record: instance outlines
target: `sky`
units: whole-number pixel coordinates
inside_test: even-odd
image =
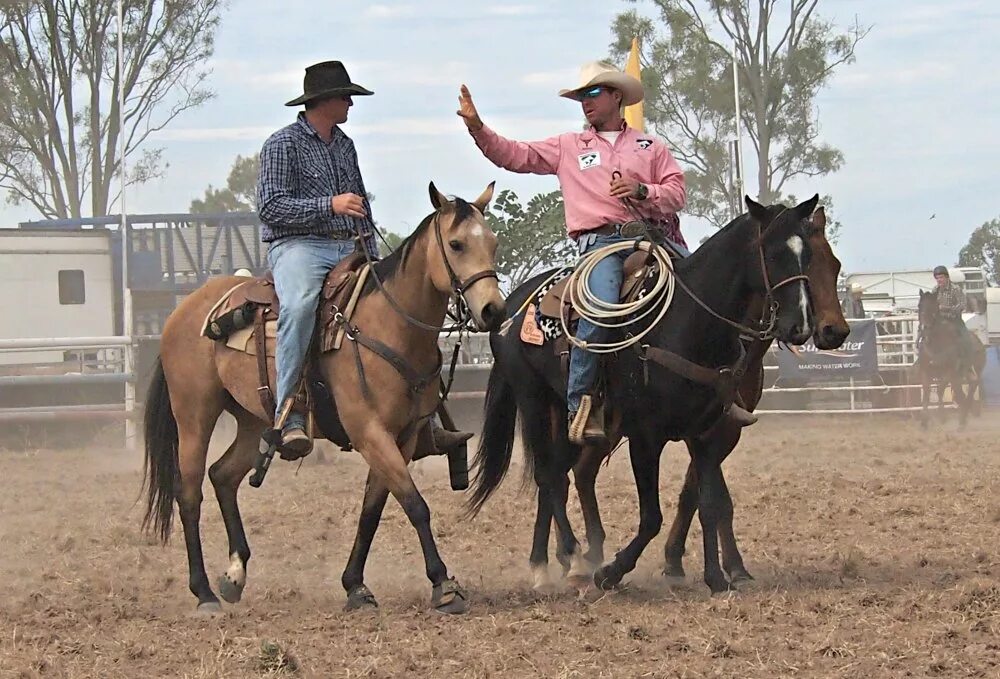
[[[328,59],[342,59],[355,81],[375,91],[375,97],[357,97],[345,130],[355,141],[366,186],[375,195],[374,216],[384,228],[406,235],[430,210],[426,184],[432,180],[442,192],[474,199],[490,181],[515,190],[522,199],[558,188],[556,178],[511,174],[483,158],[455,114],[459,84],[468,84],[484,121],[505,136],[532,141],[580,127],[579,104],[556,96],[557,89],[575,84],[581,63],[608,56],[613,16],[634,7],[652,14],[650,3],[612,0],[556,0],[517,2],[431,0],[390,2],[232,0],[219,29],[209,84],[218,95],[199,109],[187,112],[151,140],[169,164],[165,176],[129,192],[127,209],[134,213],[183,212],[209,185],[222,186],[235,156],[256,153],[269,133],[294,120],[295,110],[282,105],[301,92],[304,66]],[[845,29],[857,19],[873,29],[857,50],[857,62],[842,67],[817,99],[822,140],[842,150],[846,163],[836,174],[793,182],[788,189],[797,195],[831,194],[843,231],[836,249],[846,272],[921,269],[956,261],[958,251],[977,226],[1000,215],[998,188],[1000,76],[995,37],[1000,31],[1000,3],[995,0],[821,0],[819,14]],[[29,209],[0,204],[0,226],[38,217]],[[688,242],[696,243],[712,229],[693,217],[681,216]],[[755,194],[754,173],[749,164],[744,168],[751,196]]]

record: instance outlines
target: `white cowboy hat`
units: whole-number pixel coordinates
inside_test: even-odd
[[[580,85],[571,89],[563,89],[558,92],[559,96],[581,101],[580,92],[598,85],[602,85],[616,89],[623,93],[622,105],[627,106],[635,104],[643,100],[644,94],[643,86],[639,80],[622,72],[607,62],[593,61],[582,65],[580,72]]]

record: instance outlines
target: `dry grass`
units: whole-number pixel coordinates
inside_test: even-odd
[[[736,532],[756,584],[739,595],[711,598],[701,582],[700,532],[696,521],[688,546],[688,585],[671,589],[660,578],[663,536],[651,545],[622,592],[537,596],[528,589],[527,559],[534,502],[511,482],[474,522],[461,522],[461,496],[447,489],[447,475],[440,460],[421,461],[415,475],[430,505],[442,555],[473,596],[471,612],[462,618],[441,618],[426,611],[430,593],[414,532],[396,504],[389,504],[369,562],[367,581],[383,605],[377,613],[345,614],[339,577],[353,540],[365,469],[356,457],[334,455],[328,464],[276,465],[260,491],[244,486],[240,499],[253,553],[244,601],[213,620],[195,616],[180,533],[165,550],[137,531],[140,460],[106,450],[0,451],[0,582],[0,677],[627,677],[754,677],[905,676],[990,677],[1000,675],[1000,609],[997,482],[1000,476],[996,414],[988,413],[964,434],[947,427],[925,434],[906,421],[890,419],[766,420],[749,431],[726,471],[736,504]],[[610,554],[630,539],[638,515],[627,455],[618,454],[598,480]],[[213,580],[227,565],[225,534],[210,486],[206,486],[202,526],[207,566]],[[665,453],[661,492],[669,522],[687,455],[674,445]]]

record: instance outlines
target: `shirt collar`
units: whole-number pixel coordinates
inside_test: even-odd
[[[324,141],[317,131],[308,120],[305,115],[304,111],[298,112],[297,123],[302,130],[307,134],[313,136],[317,139],[322,142]],[[336,141],[344,133],[339,127],[335,125],[332,130],[332,141]]]
[[[585,130],[581,135],[583,139],[592,140],[600,135],[594,126],[588,125]],[[619,131],[624,134],[630,129],[627,124],[627,122],[623,120]]]

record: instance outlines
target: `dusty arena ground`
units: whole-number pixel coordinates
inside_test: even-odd
[[[346,614],[339,580],[353,537],[366,467],[353,455],[332,456],[325,465],[276,463],[263,489],[242,488],[241,495],[253,555],[244,601],[216,618],[195,617],[180,530],[165,550],[138,531],[140,458],[108,449],[0,450],[0,677],[244,677],[277,676],[358,677],[780,677],[1000,676],[1000,444],[1000,414],[993,411],[959,434],[953,420],[926,434],[908,420],[893,418],[768,418],[750,430],[726,469],[737,507],[736,529],[755,585],[735,595],[711,599],[700,577],[700,532],[696,522],[687,553],[688,585],[671,589],[660,576],[663,534],[650,546],[624,591],[580,598],[565,591],[541,598],[530,592],[526,562],[534,504],[513,477],[475,522],[460,522],[462,494],[450,492],[441,460],[418,462],[416,476],[430,505],[442,555],[473,596],[470,613],[445,619],[427,611],[429,592],[414,531],[391,500],[371,556],[367,581],[383,604],[379,613]],[[618,453],[598,481],[611,553],[631,536],[637,517],[628,456]],[[202,521],[209,571],[214,581],[227,565],[224,527],[208,483]],[[661,480],[667,517],[671,516],[686,461],[684,449],[673,445],[665,455]]]

